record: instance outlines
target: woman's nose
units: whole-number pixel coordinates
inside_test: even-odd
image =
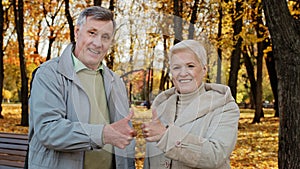
[[[187,68],[183,67],[180,71],[180,73],[179,71],[180,75],[187,75],[188,73],[188,72]]]

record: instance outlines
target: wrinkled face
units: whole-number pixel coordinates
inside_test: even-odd
[[[182,94],[190,93],[194,91],[199,88],[205,75],[206,75],[206,67],[203,67],[201,63],[197,60],[196,55],[192,52],[188,50],[179,50],[172,54],[171,60],[170,71],[172,75],[172,79],[176,89]]]
[[[86,22],[82,25],[80,27],[76,27],[75,33],[76,41],[76,45],[74,53],[77,58],[90,69],[96,70],[99,66],[111,45],[112,44],[113,36],[113,22],[111,21],[103,21],[92,19],[91,17],[87,17]]]

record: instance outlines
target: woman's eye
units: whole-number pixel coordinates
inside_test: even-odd
[[[188,65],[189,69],[190,68],[196,67],[193,65]]]

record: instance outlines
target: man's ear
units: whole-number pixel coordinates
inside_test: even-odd
[[[113,38],[111,42],[111,47],[113,47],[116,43],[116,41],[114,37]]]
[[[75,36],[75,42],[77,40],[78,34],[80,28],[77,26],[75,26],[74,34]]]

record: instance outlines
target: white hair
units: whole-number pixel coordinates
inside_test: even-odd
[[[195,55],[197,59],[202,65],[202,66],[206,66],[207,64],[207,53],[206,49],[205,49],[203,44],[195,40],[188,39],[190,40],[184,40],[176,44],[172,47],[171,47],[169,55],[171,60],[172,57],[174,53],[176,53],[178,51],[187,50],[192,51]]]

